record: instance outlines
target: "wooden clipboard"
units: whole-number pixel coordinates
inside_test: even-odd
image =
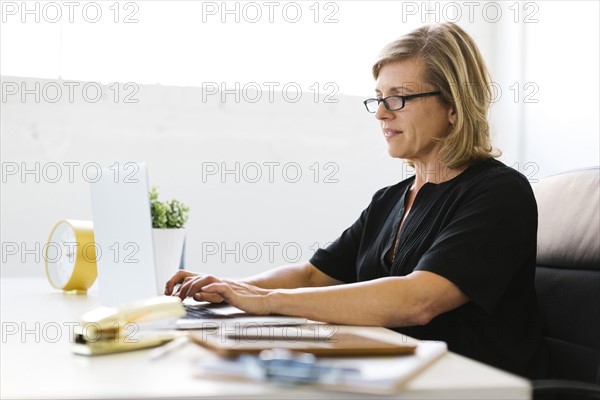
[[[232,330],[196,331],[190,333],[190,339],[201,346],[211,350],[224,357],[235,357],[245,354],[257,354],[266,349],[283,348],[293,351],[303,352],[325,357],[346,357],[414,354],[418,344],[412,341],[404,344],[390,342],[364,335],[338,331],[338,327],[334,325],[319,324],[300,326],[276,326],[248,327]]]

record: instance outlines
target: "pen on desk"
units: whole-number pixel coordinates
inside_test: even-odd
[[[149,357],[152,361],[160,358],[180,347],[184,344],[188,342],[189,336],[184,334],[184,336],[180,336],[173,340],[149,352]]]

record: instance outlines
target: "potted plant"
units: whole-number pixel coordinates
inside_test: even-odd
[[[158,191],[157,187],[153,186],[149,195],[152,220],[154,249],[158,283],[160,288],[177,270],[181,265],[183,257],[185,238],[185,225],[188,219],[189,208],[183,203],[175,199],[168,201],[162,202],[158,200]]]

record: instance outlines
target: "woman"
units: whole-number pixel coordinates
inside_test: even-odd
[[[165,293],[212,302],[225,301],[250,313],[295,315],[338,324],[384,326],[420,339],[444,340],[450,350],[531,378],[544,376],[546,357],[533,281],[536,252],[537,208],[530,184],[521,174],[496,160],[490,142],[487,115],[490,102],[489,79],[485,64],[473,40],[458,25],[446,23],[420,28],[385,47],[373,67],[377,97],[365,101],[365,106],[379,121],[391,156],[408,160],[415,167],[415,176],[377,192],[358,220],[327,248],[318,250],[309,262],[282,267],[239,281],[224,280],[208,275],[180,271],[167,282]],[[182,286],[173,294],[176,283]]]

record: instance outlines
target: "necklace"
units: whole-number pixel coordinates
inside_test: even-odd
[[[404,202],[405,208],[398,227],[394,244],[393,248],[392,259],[392,264],[395,261],[400,242],[400,234],[404,221],[405,221],[412,206],[412,191],[410,186],[405,194]]]
[[[401,220],[398,228],[394,245],[393,249],[392,258],[392,263],[394,263],[398,249],[400,241],[400,231],[403,224],[403,220]]]

